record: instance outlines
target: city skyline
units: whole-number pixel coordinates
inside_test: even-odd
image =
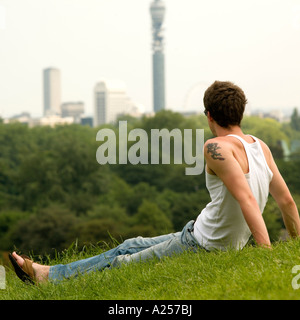
[[[60,0],[47,1],[29,0],[1,0],[0,9],[0,115],[6,117],[26,111],[34,115],[41,115],[43,111],[43,95],[41,71],[49,66],[54,66],[61,70],[62,101],[83,101],[88,115],[93,115],[93,87],[101,78],[120,79],[126,83],[128,94],[132,100],[145,106],[146,111],[152,111],[152,100],[151,17],[149,13],[150,0],[133,0],[126,2],[119,0],[106,1]],[[203,2],[196,0],[188,0],[184,2],[177,0],[164,0],[167,8],[167,14],[164,22],[166,41],[165,47],[166,57],[166,107],[175,110],[195,110],[195,104],[199,103],[199,112],[202,104],[202,95],[206,87],[215,80],[230,80],[243,87],[252,109],[289,108],[300,105],[300,4],[295,0],[279,1],[275,0],[253,1],[240,1],[236,0]]]

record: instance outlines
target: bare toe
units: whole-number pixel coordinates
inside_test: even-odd
[[[20,267],[22,267],[24,263],[24,259],[15,252],[13,252],[12,255]]]

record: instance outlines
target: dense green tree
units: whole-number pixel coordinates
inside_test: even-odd
[[[300,131],[300,116],[298,114],[298,109],[296,108],[295,107],[291,116],[291,122],[290,124],[292,129],[297,130],[295,131]]]
[[[266,143],[271,148],[278,145],[278,140],[285,140],[288,142],[289,140],[285,133],[282,130],[282,125],[277,121],[273,119],[267,118],[252,117],[248,116],[243,119],[242,124],[242,128],[245,133],[254,135],[258,137]]]
[[[173,227],[171,222],[165,214],[159,208],[156,204],[145,199],[144,199],[141,205],[140,205],[136,214],[134,217],[134,226],[142,226],[143,234],[141,235],[148,236],[154,236],[162,234],[169,233],[173,231]]]
[[[292,193],[299,194],[300,194],[300,178],[299,180],[300,174],[300,162],[298,158],[297,160],[289,161],[277,161],[277,164],[280,171],[288,186]]]
[[[280,239],[281,233],[284,227],[283,221],[281,215],[281,213],[275,201],[270,196],[270,198],[267,204],[263,213],[263,217],[265,221],[268,231],[270,239],[272,242]]]
[[[189,220],[193,220],[197,218],[201,211],[210,200],[209,196],[207,191],[203,190],[198,191],[193,193],[178,193],[176,198],[174,198],[171,206],[172,218],[172,222],[174,227],[177,231],[181,230],[184,226]]]
[[[24,253],[27,253],[32,250],[36,254],[54,253],[53,249],[60,251],[67,247],[76,240],[76,235],[73,231],[74,226],[78,221],[76,217],[69,211],[63,208],[55,206],[51,206],[40,210],[34,214],[30,215],[27,219],[21,219],[13,226],[9,232],[9,240],[13,243],[16,248]]]
[[[14,243],[11,241],[10,236],[10,230],[20,221],[28,218],[30,214],[30,213],[19,211],[14,211],[10,210],[8,211],[4,211],[0,212],[0,252],[1,250],[5,251],[9,250],[13,247]]]

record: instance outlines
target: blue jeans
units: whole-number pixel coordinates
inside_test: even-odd
[[[200,246],[195,238],[193,234],[193,229],[194,221],[189,221],[180,233],[178,232],[151,238],[147,238],[139,237],[126,240],[121,244],[110,250],[93,257],[77,261],[64,265],[60,264],[60,265],[51,266],[49,272],[49,281],[56,282],[63,280],[64,278],[68,278],[93,271],[102,270],[109,267],[117,267],[124,263],[143,261],[151,259],[155,257],[159,259],[165,256],[170,256],[173,254],[178,254],[186,250],[196,251]]]

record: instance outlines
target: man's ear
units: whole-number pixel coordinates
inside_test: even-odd
[[[207,116],[206,114],[207,118],[211,121],[215,121],[214,120],[211,116],[209,111],[207,111]]]

